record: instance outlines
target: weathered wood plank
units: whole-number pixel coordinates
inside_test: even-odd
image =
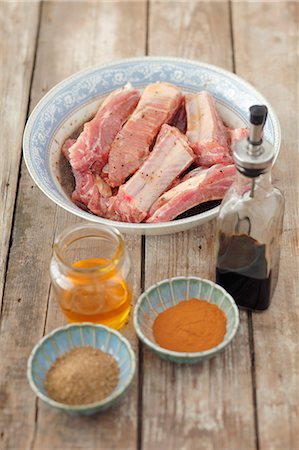
[[[299,264],[298,241],[298,127],[299,120],[298,111],[299,49],[298,37],[299,27],[299,6],[297,2],[250,3],[240,2],[233,4],[233,21],[236,69],[237,73],[249,80],[267,97],[277,112],[282,126],[282,147],[274,169],[275,184],[284,191],[286,204],[279,282],[270,308],[266,313],[252,315],[255,356],[257,396],[257,413],[259,425],[260,449],[287,449],[294,450],[298,448],[298,342],[298,274]]]
[[[1,305],[11,229],[18,179],[18,171],[21,153],[23,128],[27,113],[32,70],[35,52],[35,44],[38,30],[39,16],[39,2],[33,4],[5,3],[1,2],[0,7],[0,96],[1,100],[0,109],[0,133],[1,137],[0,176],[0,228],[1,232],[0,243],[0,305]],[[27,27],[28,20],[32,26]]]
[[[60,61],[62,72],[66,69],[72,72],[90,65],[132,55],[130,45],[131,40],[136,40],[140,43],[135,48],[135,55],[142,54],[145,46],[145,35],[144,31],[145,17],[145,7],[143,3],[135,4],[124,2],[120,3],[103,3],[99,5],[91,4],[87,10],[84,4],[77,5],[69,19],[73,25],[81,23],[81,19],[84,14],[88,18],[83,29],[78,26],[78,37],[68,33],[69,23],[65,24],[63,18],[68,8],[66,4],[61,4],[53,6],[47,5],[44,11],[41,33],[41,37],[44,41],[39,48],[37,61],[40,72],[36,71],[36,85],[34,89],[39,92],[44,79],[43,68],[48,67],[49,54]],[[39,449],[50,444],[52,449],[69,448],[133,448],[136,442],[137,422],[137,376],[129,394],[123,399],[121,404],[94,419],[71,418],[59,415],[40,404],[37,424],[36,437],[33,448]],[[140,238],[125,238],[135,264],[134,286],[135,298],[138,294],[140,282],[139,278],[140,260]],[[55,302],[51,296],[46,327],[46,332],[63,322],[63,318]],[[60,232],[67,225],[78,222],[78,219],[58,210],[56,222],[56,232]],[[50,38],[53,32],[53,24],[60,30],[54,45],[58,47],[54,53],[48,51],[53,44]],[[130,340],[136,350],[136,339],[130,323],[123,332]],[[68,63],[64,62],[65,52],[59,49],[59,40],[65,41],[65,47],[70,49],[70,55]],[[52,84],[57,81],[56,74],[50,74]],[[70,64],[74,50],[76,51],[75,61]],[[81,39],[80,47],[74,46],[73,41],[77,42]],[[74,427],[79,429],[79,433],[74,433]],[[90,29],[95,30],[90,38]]]
[[[236,338],[223,354],[201,365],[193,366],[177,366],[160,360],[145,349],[144,356],[143,420],[142,441],[144,449],[166,448],[195,449],[255,449],[254,414],[252,396],[251,368],[247,314],[242,312],[240,329]],[[193,2],[172,2],[171,7],[168,2],[150,2],[150,18],[149,51],[154,54],[184,56],[220,65],[232,70],[232,54],[230,36],[229,6],[227,2],[207,3]],[[214,279],[215,262],[214,258],[215,222],[213,221],[194,230],[171,236],[146,239],[146,260],[145,283],[146,287],[166,277],[190,274]]]
[[[0,339],[2,355],[10,355],[0,366],[1,378],[4,382],[1,392],[3,400],[4,414],[1,430],[4,434],[3,448],[15,450],[29,448],[39,450],[49,449],[110,448],[134,448],[136,444],[137,420],[137,377],[128,395],[110,411],[92,418],[76,418],[58,414],[39,402],[35,408],[36,400],[27,383],[25,371],[27,358],[34,344],[39,340],[43,333],[63,323],[63,319],[58,306],[51,298],[48,304],[50,286],[49,277],[49,264],[52,252],[52,244],[56,234],[66,226],[79,221],[51,203],[33,184],[23,163],[22,168],[13,235],[3,307],[3,324]],[[31,109],[48,89],[65,77],[78,70],[116,58],[142,54],[145,47],[145,21],[146,10],[144,2],[114,2],[92,3],[45,2],[42,11],[42,19],[31,98]],[[135,299],[138,294],[140,259],[140,237],[126,238],[135,264]],[[129,325],[124,331],[136,348],[136,339]]]
[[[0,89],[0,118],[1,151],[0,164],[0,228],[1,232],[0,243],[0,305],[2,300],[13,217],[18,180],[22,143],[22,134],[28,108],[31,77],[34,60],[39,21],[39,4],[2,3],[0,5]],[[12,328],[7,327],[6,318],[9,309],[19,310],[20,291],[16,285],[15,296],[9,296],[9,300],[14,303],[13,307],[9,304],[4,304],[1,312],[0,323],[1,332],[0,397],[0,447],[5,448],[9,445],[10,439],[8,430],[15,412],[20,407],[19,413],[22,418],[14,432],[22,434],[25,441],[29,436],[26,425],[30,421],[34,422],[34,400],[27,400],[25,395],[21,393],[19,398],[13,394],[15,387],[11,382],[10,376],[6,377],[6,370],[8,359],[14,379],[21,387],[25,383],[23,373],[26,361],[22,354],[23,341],[15,326],[15,317],[12,313]],[[26,254],[24,253],[17,263],[20,265],[25,264]],[[20,348],[20,354],[16,356],[14,349],[16,345]],[[27,403],[28,407],[28,413],[24,413],[24,407]],[[24,215],[24,230],[27,222],[26,214]],[[26,314],[24,314],[22,326],[26,321]],[[32,26],[27,27],[28,20]],[[38,270],[42,270],[41,266]]]

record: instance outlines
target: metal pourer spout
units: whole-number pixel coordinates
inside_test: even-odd
[[[258,156],[262,154],[264,150],[262,146],[263,141],[262,137],[263,133],[263,128],[266,121],[268,111],[266,105],[254,105],[249,108],[250,114],[250,126],[248,142],[248,151],[249,155],[254,156]],[[252,199],[254,196],[255,182],[255,178],[252,178],[250,196]]]
[[[268,111],[266,105],[254,105],[249,108],[250,120],[249,137],[240,140],[234,145],[233,154],[234,159],[237,169],[246,176],[254,178],[268,170],[272,163],[274,158],[273,146],[270,143],[263,139],[263,130],[267,117]]]
[[[249,137],[242,139],[235,144],[233,151],[233,155],[236,166],[239,172],[252,179],[252,187],[250,195],[253,198],[255,185],[255,178],[264,173],[270,168],[274,158],[273,146],[268,142],[263,139],[263,129],[267,118],[268,108],[264,105],[254,105],[249,108],[250,116],[250,122]]]
[[[262,138],[263,132],[263,128],[265,124],[267,117],[268,111],[266,105],[254,105],[249,108],[250,114],[250,126],[248,142],[249,143],[248,147],[248,151],[250,155],[259,155],[263,150],[261,146],[263,141]]]

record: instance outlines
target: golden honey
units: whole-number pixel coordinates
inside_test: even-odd
[[[129,315],[132,298],[132,290],[128,282],[129,260],[125,250],[123,241],[117,230],[113,230],[112,236],[109,228],[108,234],[104,234],[103,226],[92,225],[93,232],[91,236],[95,237],[103,236],[103,242],[95,240],[95,244],[88,245],[79,241],[87,236],[90,238],[90,229],[85,233],[76,234],[74,239],[75,245],[72,249],[72,256],[66,263],[67,255],[66,247],[71,246],[73,242],[72,238],[66,243],[60,238],[65,245],[60,244],[54,253],[51,265],[51,278],[58,301],[67,320],[71,322],[92,322],[109,326],[118,329],[124,325]],[[114,249],[112,238],[115,232],[119,242],[114,243]],[[86,255],[91,254],[91,257],[79,259],[77,255]],[[99,257],[93,256],[101,253],[109,257]]]
[[[85,321],[99,323],[119,329],[125,322],[129,313],[130,309],[132,295],[131,290],[123,278],[118,270],[115,267],[106,274],[88,273],[71,273],[68,277],[73,287],[63,293],[59,299],[61,308],[69,321],[74,322],[81,322]],[[77,262],[72,265],[78,268],[91,268],[100,267],[111,262],[110,260],[91,258]]]

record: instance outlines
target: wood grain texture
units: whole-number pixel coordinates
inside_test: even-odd
[[[18,179],[22,144],[22,134],[27,112],[32,69],[34,60],[36,39],[39,20],[39,3],[26,5],[15,2],[9,4],[1,2],[0,7],[0,94],[1,101],[0,106],[0,134],[1,138],[0,161],[0,228],[1,232],[0,239],[0,305],[1,305],[7,258]],[[25,26],[29,20],[31,24],[30,28]]]
[[[38,48],[37,61],[37,69],[34,80],[33,92],[41,93],[42,84],[46,78],[52,85],[69,74],[88,66],[102,63],[115,59],[131,56],[138,56],[144,52],[145,42],[144,26],[145,22],[145,3],[139,3],[123,2],[111,3],[104,2],[100,4],[90,3],[87,8],[85,4],[79,3],[74,4],[74,8],[69,13],[69,5],[64,3],[52,4],[46,4],[42,15],[41,43]],[[45,448],[58,449],[90,448],[94,449],[103,448],[134,448],[136,443],[137,423],[137,387],[138,377],[136,376],[130,391],[120,403],[104,414],[91,418],[77,418],[58,415],[39,402],[38,417],[34,442],[32,448],[37,450]],[[135,266],[133,285],[135,301],[138,294],[140,283],[140,238],[136,237],[125,238]],[[63,318],[55,300],[51,294],[49,305],[46,327],[47,332],[63,323]],[[79,222],[78,218],[73,217],[57,208],[56,215],[56,236],[65,226]],[[129,339],[136,351],[137,341],[130,322],[122,331]],[[53,73],[44,73],[49,63],[49,57],[59,61],[59,74]],[[138,41],[133,54],[130,43],[133,41]],[[57,29],[57,35],[54,43],[51,37]],[[68,21],[63,20],[68,14]],[[65,54],[68,48],[69,55]]]
[[[298,382],[299,378],[298,355],[298,300],[299,296],[298,287],[299,260],[298,243],[298,140],[299,48],[299,4],[294,2],[263,3],[233,3],[233,21],[236,69],[239,74],[254,84],[269,100],[278,114],[282,130],[282,144],[280,153],[273,172],[275,184],[284,192],[286,203],[279,281],[269,310],[261,314],[254,314],[252,318],[255,354],[257,409],[260,449],[282,449],[297,450],[299,438],[298,419]],[[249,39],[247,30],[251,31]]]
[[[16,211],[12,245],[10,255],[3,307],[3,323],[0,343],[2,355],[9,354],[11,347],[15,353],[2,363],[0,368],[3,384],[0,392],[4,410],[0,433],[4,433],[0,444],[0,448],[15,450],[32,449],[40,450],[49,449],[81,449],[134,448],[136,444],[137,414],[137,375],[129,393],[119,403],[107,413],[90,418],[76,418],[58,414],[37,401],[37,409],[35,397],[28,385],[25,372],[27,359],[32,348],[44,333],[65,322],[54,299],[50,295],[49,264],[52,253],[52,245],[56,235],[67,226],[80,221],[54,205],[35,187],[23,163]],[[113,59],[143,54],[145,46],[145,4],[141,2],[85,3],[47,2],[43,4],[35,70],[31,95],[31,110],[46,91],[62,79],[78,70]],[[134,288],[137,299],[140,282],[140,237],[126,238],[135,266]],[[130,325],[123,330],[136,348],[136,338]]]
[[[63,316],[51,293],[48,271],[54,237],[67,226],[80,221],[51,203],[35,186],[23,164],[21,169],[12,237],[9,243],[18,178],[22,131],[26,116],[38,28],[39,4],[31,2],[0,2],[0,26],[1,158],[0,171],[1,193],[1,216],[0,299],[5,281],[0,330],[0,450],[135,449],[137,440],[143,450],[169,449],[266,450],[297,450],[298,446],[298,207],[298,48],[299,6],[297,2],[233,2],[167,1],[110,1],[94,2],[43,2],[36,61],[30,97],[30,109],[56,83],[77,70],[123,57],[143,55],[146,48],[150,55],[167,55],[194,58],[232,70],[234,60],[237,73],[255,85],[271,102],[278,113],[282,126],[283,144],[274,172],[274,181],[286,194],[286,208],[279,283],[270,310],[264,313],[252,315],[242,312],[240,328],[232,344],[217,358],[195,367],[178,366],[162,361],[145,349],[141,363],[143,386],[138,399],[138,376],[129,392],[110,412],[87,418],[73,418],[55,412],[36,400],[28,385],[25,374],[27,359],[32,348],[43,334],[64,323]],[[214,259],[215,221],[194,230],[170,236],[146,238],[145,260],[142,264],[140,237],[125,237],[134,262],[134,277],[135,301],[142,282],[147,287],[158,280],[171,276],[191,274],[214,279]],[[137,343],[131,323],[123,331],[137,351]],[[141,282],[139,268],[144,266],[145,271]],[[146,26],[149,11],[148,31]]]
[[[19,174],[19,167],[22,145],[22,133],[27,114],[32,69],[34,64],[35,47],[39,21],[39,4],[2,3],[0,5],[0,118],[1,151],[0,164],[0,189],[1,193],[0,208],[0,304],[1,304],[6,274],[6,264],[8,256],[9,244],[22,245],[22,236],[14,236],[14,241],[10,242],[13,214]],[[17,413],[19,419],[12,433],[22,435],[25,443],[30,441],[34,421],[35,403],[34,398],[27,398],[27,383],[23,373],[26,366],[26,357],[23,351],[26,338],[26,333],[23,327],[23,333],[18,333],[18,325],[31,327],[31,323],[27,320],[26,311],[20,304],[21,295],[29,293],[27,280],[23,278],[21,286],[15,284],[14,293],[5,292],[6,300],[2,303],[0,330],[0,346],[1,352],[0,375],[0,448],[14,448],[13,439],[10,434],[9,429]],[[13,270],[7,278],[7,283],[12,283],[15,277],[18,278],[18,267],[25,266],[28,261],[25,247],[23,252]],[[37,273],[41,274],[43,269],[42,261],[36,261],[36,266]],[[22,323],[18,322],[15,316],[16,311],[22,314]],[[18,386],[20,395],[16,395],[15,385],[11,383],[12,377]],[[28,221],[25,212],[24,217],[24,231]],[[30,28],[25,25],[30,21]],[[31,289],[30,295],[35,294]]]
[[[143,375],[143,420],[142,441],[144,449],[151,450],[158,448],[177,449],[255,449],[254,413],[252,395],[251,365],[249,343],[247,313],[241,313],[241,324],[238,334],[232,344],[218,357],[201,365],[191,366],[180,366],[161,361],[149,351],[144,350]],[[230,36],[228,3],[173,2],[170,9],[168,2],[150,2],[150,11],[149,54],[173,55],[194,58],[232,70],[232,54]],[[145,283],[146,287],[166,277],[190,274],[213,279],[215,267],[215,223],[214,221],[193,230],[175,235],[152,238],[146,238],[146,254]]]

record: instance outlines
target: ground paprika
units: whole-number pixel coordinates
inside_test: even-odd
[[[218,345],[223,341],[226,331],[226,315],[217,305],[211,304],[207,301],[193,298],[189,300],[185,300],[159,314],[155,320],[153,326],[153,334],[156,341],[160,346],[166,349],[179,352],[198,352],[210,349]]]

